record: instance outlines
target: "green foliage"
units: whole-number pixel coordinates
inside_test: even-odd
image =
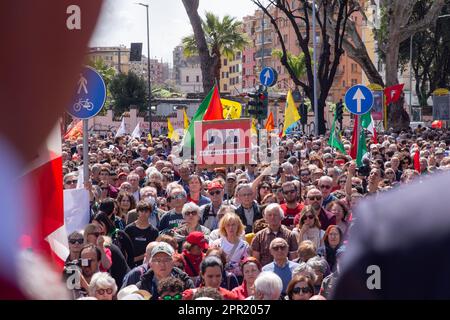
[[[93,67],[100,74],[103,79],[105,83],[106,89],[106,93],[107,95],[104,107],[103,107],[99,113],[99,115],[105,115],[106,113],[107,108],[106,107],[110,105],[112,100],[112,98],[111,93],[109,89],[109,85],[114,77],[116,73],[116,70],[112,67],[106,64],[103,59],[99,58],[100,59],[90,60],[88,61],[87,65]]]
[[[296,77],[300,79],[301,78],[305,76],[306,72],[305,56],[303,52],[296,56],[288,52],[287,55],[287,60],[289,65],[292,69],[294,72]],[[272,50],[272,56],[276,57],[281,60],[283,55],[283,54],[282,50],[277,49],[273,49],[275,50]],[[311,53],[312,55],[312,49],[311,51],[310,49]]]
[[[131,71],[127,74],[122,73],[115,76],[111,81],[109,88],[113,99],[112,103],[113,105],[113,109],[116,114],[120,114],[128,110],[130,105],[136,105],[140,111],[146,110],[147,92],[146,84],[144,80]]]
[[[238,21],[226,14],[221,21],[218,16],[217,16],[210,12],[206,12],[206,20],[202,20],[202,26],[205,34],[205,38],[211,55],[217,52],[229,58],[231,58],[236,51],[241,50],[249,43],[246,36],[242,31],[242,22]],[[191,35],[182,39],[182,43],[184,50],[184,54],[189,57],[198,54],[197,44],[194,35]]]

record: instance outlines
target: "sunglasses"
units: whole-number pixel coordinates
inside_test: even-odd
[[[301,292],[306,293],[312,293],[312,290],[308,287],[302,287],[304,288],[298,287],[294,287],[296,288],[293,288],[292,292],[295,294],[300,294]]]
[[[322,199],[322,196],[309,196],[308,199],[312,201],[315,200],[319,201],[320,200]]]
[[[75,244],[77,243],[81,245],[82,243],[83,245],[84,239],[69,239],[69,243],[74,245]]]
[[[76,184],[77,182],[77,180],[71,180],[64,182],[68,185]]]
[[[176,195],[169,197],[173,200],[179,199],[183,199],[186,197],[182,194],[178,194],[180,195]]]
[[[262,186],[261,189],[271,190],[270,189],[272,188],[268,186]]]
[[[285,250],[286,248],[286,246],[284,245],[279,245],[277,246],[273,246],[272,249],[276,251],[281,250]]]
[[[109,289],[100,289],[96,290],[96,293],[100,295],[104,295],[105,293],[110,294],[114,293],[113,292],[113,289],[111,288],[107,288]]]
[[[216,191],[212,191],[208,193],[212,196],[217,195],[218,195],[222,192],[218,190]]]
[[[301,176],[308,176],[311,174],[309,173],[301,173]]]
[[[343,180],[339,181],[339,184],[345,184],[346,182],[346,180]]]
[[[294,193],[296,193],[296,190],[283,190],[282,192],[285,194]]]
[[[320,188],[325,189],[331,189],[331,185],[321,185]]]
[[[313,220],[314,219],[314,215],[308,215],[306,216],[305,216],[304,220],[308,219]]]
[[[189,211],[184,214],[187,216],[194,216],[198,214],[196,211]]]
[[[167,295],[163,297],[162,296],[162,300],[180,300],[182,299],[182,295],[181,294],[177,294],[173,296],[169,295]]]

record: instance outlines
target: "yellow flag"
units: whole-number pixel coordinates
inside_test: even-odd
[[[149,132],[147,139],[148,137],[148,142],[151,143],[153,143],[152,138],[152,136]]]
[[[290,132],[298,121],[300,120],[300,116],[296,107],[295,104],[291,91],[289,90],[287,94],[284,120],[282,136],[284,136]]]
[[[257,129],[256,125],[257,121],[255,118],[252,118],[252,121],[251,134],[253,134],[257,135]]]
[[[186,131],[188,129],[189,125],[189,121],[186,111],[186,109],[184,109],[184,114],[183,112],[184,118],[184,130]]]
[[[178,141],[179,139],[178,133],[175,131],[171,123],[169,118],[167,119],[168,123],[168,138],[169,138],[173,141]]]
[[[224,99],[220,99],[223,107],[223,118],[226,119],[239,119],[241,116],[242,109],[242,105],[238,102],[230,100]]]

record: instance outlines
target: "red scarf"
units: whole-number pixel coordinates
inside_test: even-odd
[[[201,255],[194,255],[192,254],[188,251],[184,249],[182,254],[185,261],[185,271],[188,275],[192,277],[197,276],[200,274],[200,264],[203,259],[204,255],[202,252]],[[192,271],[191,265],[195,268]],[[186,261],[189,260],[189,262]]]

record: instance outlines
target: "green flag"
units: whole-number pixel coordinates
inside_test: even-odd
[[[365,133],[364,128],[360,127],[359,130],[360,130],[359,135],[357,152],[356,159],[356,163],[358,167],[364,166],[363,165],[362,160],[363,156],[367,153],[366,136]]]
[[[330,146],[340,151],[341,153],[346,154],[346,152],[342,142],[340,134],[336,127],[336,123],[337,115],[336,110],[335,112],[334,118],[333,122],[328,143],[329,145]]]
[[[199,121],[203,120],[204,115],[209,105],[214,91],[214,87],[213,87],[208,94],[201,103],[199,107],[196,112],[192,118],[188,128],[183,138],[183,149],[189,148],[191,151],[195,149],[195,144],[194,129],[195,121]]]

